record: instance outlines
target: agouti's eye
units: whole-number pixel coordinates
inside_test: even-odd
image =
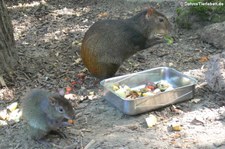
[[[58,110],[60,113],[64,113],[64,109],[60,106],[59,108],[58,106]]]
[[[163,18],[159,18],[159,22],[162,22],[160,23],[164,22],[164,19]]]

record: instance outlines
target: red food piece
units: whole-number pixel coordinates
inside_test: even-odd
[[[71,84],[72,85],[78,84],[78,82],[74,81],[72,81]]]
[[[153,91],[155,88],[154,86],[149,85],[145,87],[147,88],[146,89]]]
[[[71,92],[72,88],[70,87],[66,87],[66,94],[69,94]]]

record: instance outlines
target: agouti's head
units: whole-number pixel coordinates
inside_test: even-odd
[[[52,95],[50,96],[49,97],[49,106],[47,112],[48,117],[53,120],[56,120],[61,123],[61,125],[65,126],[70,125],[72,124],[75,118],[75,114],[72,106],[67,99],[60,95]]]
[[[167,16],[165,16],[154,9],[152,8],[150,8],[146,10],[142,13],[143,16],[141,21],[144,27],[143,29],[144,29],[145,36],[148,38],[149,42],[153,42],[151,43],[153,44],[149,43],[151,47],[152,45],[165,41],[163,38],[164,36],[169,34],[171,32],[172,28],[170,23],[166,17]]]

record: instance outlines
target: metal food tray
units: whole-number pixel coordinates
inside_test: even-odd
[[[135,115],[159,108],[176,103],[184,101],[190,99],[194,97],[195,87],[197,81],[193,78],[187,76],[176,70],[172,68],[164,67],[155,68],[127,75],[116,77],[111,78],[103,80],[99,83],[104,87],[104,98],[110,103],[124,113],[128,115]],[[132,88],[143,85],[149,82],[157,82],[163,80],[165,80],[173,86],[174,90],[167,91],[157,94],[153,96],[142,97],[134,99],[130,99],[122,98],[115,94],[115,93],[112,89],[112,85],[116,83],[124,84]]]

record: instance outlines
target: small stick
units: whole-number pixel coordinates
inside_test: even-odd
[[[18,71],[20,72],[28,79],[30,80],[30,77],[23,71]]]
[[[64,147],[54,144],[55,143],[51,143],[53,147],[60,149],[62,149]]]
[[[96,141],[92,139],[84,148],[85,149],[87,149],[91,147],[95,142]]]
[[[6,87],[6,84],[4,80],[2,75],[0,75],[0,85],[3,85],[1,86]]]
[[[64,149],[70,149],[75,148],[78,144],[76,143],[78,142],[74,143],[70,145],[63,148]]]

